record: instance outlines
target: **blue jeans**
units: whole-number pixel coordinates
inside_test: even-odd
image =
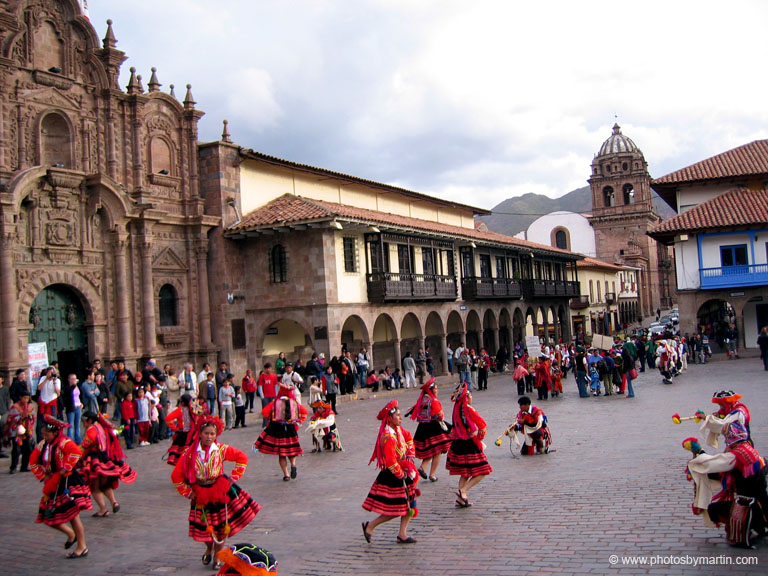
[[[67,419],[70,426],[67,429],[67,434],[69,438],[73,440],[79,445],[82,441],[80,432],[80,428],[82,412],[82,407],[80,406],[67,411]]]
[[[587,373],[584,371],[577,371],[576,379],[579,395],[580,397],[584,398],[589,396],[587,392]]]
[[[629,373],[626,374],[627,384],[627,398],[634,397],[634,393],[632,384],[632,380],[629,375]]]
[[[209,413],[212,417],[214,414],[214,410],[216,405],[216,401],[215,398],[208,398],[206,401],[208,405],[209,411]]]
[[[452,375],[453,373],[453,360],[452,358],[448,358],[448,361],[447,359],[449,373]]]
[[[460,378],[460,382],[465,382],[469,386],[471,386],[471,371],[468,369],[464,370],[459,371]]]

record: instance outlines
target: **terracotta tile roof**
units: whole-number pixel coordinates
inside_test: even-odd
[[[706,159],[661,177],[656,179],[652,180],[652,186],[671,184],[687,183],[705,180],[713,180],[749,176],[768,175],[768,140],[757,140]]]
[[[527,249],[542,253],[566,257],[572,260],[582,259],[581,255],[564,250],[489,231],[463,227],[399,215],[285,194],[244,216],[241,221],[229,227],[226,234],[231,237],[250,231],[256,231],[283,226],[327,222],[338,219],[341,223],[351,222],[367,225],[375,225],[405,232],[409,230],[452,238],[461,238],[466,240],[507,245],[511,248]]]
[[[417,199],[449,206],[470,210],[475,214],[490,215],[492,211],[431,196],[399,187],[349,175],[343,173],[299,163],[266,154],[249,149],[239,148],[242,156],[267,163],[280,165],[305,172],[310,172],[327,177],[329,176],[350,182],[358,183],[380,189],[394,192]]]
[[[725,229],[737,229],[759,225],[764,227],[768,226],[768,190],[764,188],[757,190],[742,188],[735,188],[708,201],[698,205],[674,217],[663,222],[649,231],[648,235],[658,239],[668,239],[680,232],[694,232]]]
[[[577,262],[578,268],[604,268],[611,269],[617,271],[623,270],[622,266],[605,262],[592,258],[588,257],[584,257],[584,259]]]

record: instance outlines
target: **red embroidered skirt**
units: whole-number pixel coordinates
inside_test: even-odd
[[[168,455],[167,464],[175,466],[179,459],[190,444],[191,444],[193,435],[192,432],[176,431],[172,439],[172,443],[168,451]]]
[[[228,477],[222,474],[211,486],[194,485],[195,498],[192,502],[188,518],[189,524],[189,536],[197,541],[206,543],[211,542],[214,536],[219,541],[236,534],[251,522],[262,508],[252,497]],[[228,537],[225,532],[225,527],[228,523],[231,528]],[[208,526],[212,527],[212,532],[208,531]]]
[[[446,467],[450,474],[468,478],[478,476],[491,474],[492,469],[483,451],[470,439],[453,439],[447,456]]]
[[[410,508],[416,508],[415,499],[422,494],[410,478],[398,479],[389,469],[385,468],[380,471],[368,494],[362,506],[365,510],[389,516],[404,516],[408,514]]]
[[[122,460],[112,460],[104,453],[100,451],[96,452],[91,451],[81,462],[81,466],[80,470],[86,482],[97,482],[100,489],[110,488],[115,489],[118,487],[120,481],[127,483],[131,483],[135,481],[137,477],[136,472],[126,463]]]
[[[44,495],[41,500],[37,517],[35,523],[43,523],[49,526],[57,526],[69,522],[79,515],[80,511],[92,509],[90,489],[79,472],[75,471],[68,476],[61,478],[55,494],[50,494],[48,500]]]
[[[445,453],[449,450],[451,443],[451,439],[449,433],[440,426],[440,422],[436,420],[419,423],[413,439],[416,457],[420,459],[426,459],[431,458],[439,454]]]
[[[261,434],[254,444],[253,449],[262,453],[281,456],[297,456],[303,454],[295,424],[285,424],[274,421],[270,421],[266,429]]]

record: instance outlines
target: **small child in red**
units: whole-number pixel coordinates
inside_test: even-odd
[[[125,397],[121,404],[121,423],[123,427],[123,433],[127,449],[132,449],[134,440],[136,424],[136,408],[132,392],[129,392]]]

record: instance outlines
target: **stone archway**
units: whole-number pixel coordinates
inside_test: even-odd
[[[263,362],[270,362],[274,364],[280,352],[284,352],[288,361],[300,360],[304,363],[309,360],[313,351],[311,338],[304,326],[291,319],[283,318],[270,324],[264,331],[263,346]]]
[[[398,345],[398,333],[397,328],[392,318],[387,314],[381,314],[376,319],[373,327],[372,336],[372,355],[375,360],[375,367],[379,370],[388,367],[393,371],[400,367],[401,359],[400,348]]]

